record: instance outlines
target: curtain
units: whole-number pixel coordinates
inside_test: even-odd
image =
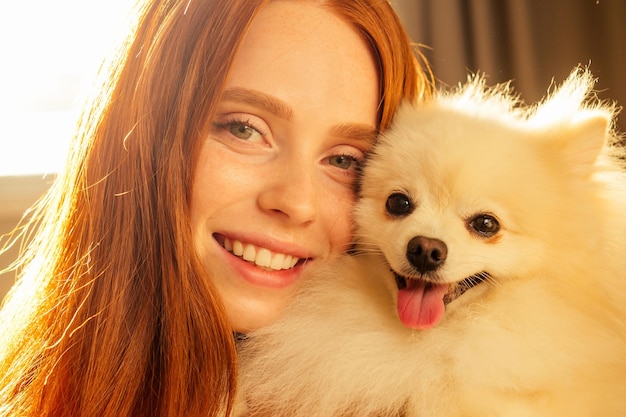
[[[391,0],[413,40],[418,44],[431,65],[436,78],[442,85],[453,85],[466,80],[467,74],[479,71],[486,74],[488,85],[513,80],[513,86],[525,102],[532,103],[544,96],[552,82],[561,83],[577,64],[589,65],[590,71],[599,79],[596,88],[599,98],[618,102],[622,107],[626,105],[626,10],[626,1],[622,0]],[[626,132],[626,112],[617,120],[620,131]]]

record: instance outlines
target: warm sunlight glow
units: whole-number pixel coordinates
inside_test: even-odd
[[[2,64],[0,68],[0,176],[53,173],[62,168],[68,143],[73,131],[81,99],[94,78],[95,72],[106,53],[111,49],[123,30],[132,0],[32,0],[4,2],[0,14],[0,50],[2,54]]]

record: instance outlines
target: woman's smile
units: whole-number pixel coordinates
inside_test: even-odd
[[[291,269],[295,267],[297,263],[303,259],[295,255],[272,251],[272,250],[264,247],[219,235],[215,235],[216,240],[221,244],[224,249],[236,256],[259,267],[277,271]]]

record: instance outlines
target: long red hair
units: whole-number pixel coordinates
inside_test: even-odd
[[[267,0],[155,0],[140,4],[137,25],[107,71],[101,90],[84,112],[65,168],[39,206],[27,228],[38,230],[23,259],[24,272],[3,307],[0,326],[0,416],[110,417],[137,416],[226,416],[232,403],[236,384],[236,360],[233,336],[220,299],[195,254],[189,222],[190,189],[198,139],[206,135],[234,57],[251,21]],[[430,93],[430,77],[420,66],[400,22],[386,0],[331,0],[326,5],[356,27],[369,40],[379,60],[381,75],[380,129],[386,128],[402,98],[415,99]]]

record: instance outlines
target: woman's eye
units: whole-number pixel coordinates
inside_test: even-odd
[[[358,161],[355,157],[348,155],[335,155],[330,157],[329,156],[329,161],[330,165],[334,166],[341,169],[346,170],[357,167]]]
[[[263,121],[253,117],[254,121],[249,120],[248,115],[229,115],[220,117],[213,125],[213,130],[215,134],[237,140],[257,144],[265,143],[266,141],[268,129],[267,128]]]
[[[250,141],[255,136],[262,137],[261,133],[253,127],[247,124],[240,122],[230,122],[222,126],[226,129],[234,136],[240,139]]]

